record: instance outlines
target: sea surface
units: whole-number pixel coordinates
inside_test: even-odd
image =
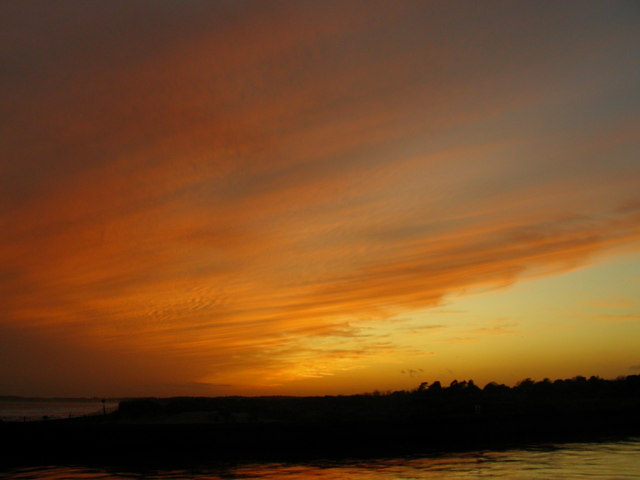
[[[171,479],[226,480],[238,479],[299,480],[351,479],[356,480],[392,480],[401,479],[422,480],[505,479],[524,480],[541,479],[605,480],[640,479],[640,437],[621,441],[564,444],[498,451],[482,451],[419,457],[366,460],[322,461],[310,463],[264,463],[260,464],[192,466],[188,468],[156,469],[105,467],[86,467],[77,465],[32,467],[0,471],[0,478],[10,480],[42,479],[47,480],[73,480],[104,479],[111,480],[148,479],[167,480]]]
[[[18,400],[0,400],[0,420],[11,421],[22,420],[27,421],[42,420],[45,416],[50,419],[75,417],[89,415],[103,412],[103,405],[100,399],[86,399],[66,400],[44,399],[32,399],[30,400],[20,399]],[[107,400],[104,406],[108,413],[118,408],[117,400]]]

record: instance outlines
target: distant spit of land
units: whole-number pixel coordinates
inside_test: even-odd
[[[609,380],[580,377],[563,380],[523,381],[513,387],[492,383],[480,388],[471,381],[455,381],[448,385],[422,383],[415,390],[343,396],[305,397],[214,397],[139,398],[121,401],[117,411],[103,415],[35,422],[0,422],[0,435],[8,446],[0,454],[0,462],[7,464],[24,463],[29,464],[92,461],[104,463],[124,461],[140,462],[183,461],[290,460],[296,458],[359,457],[381,456],[502,447],[533,443],[602,439],[609,436],[640,435],[640,375]]]

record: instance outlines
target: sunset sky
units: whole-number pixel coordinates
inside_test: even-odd
[[[4,0],[0,10],[0,394],[54,396],[331,394],[414,388],[422,381],[475,379],[476,383],[597,375],[607,378],[640,373],[640,4],[636,1],[352,1],[134,0],[34,1]]]

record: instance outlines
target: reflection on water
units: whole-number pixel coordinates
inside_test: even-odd
[[[383,459],[372,461],[362,461],[318,462],[306,464],[252,464],[237,466],[211,466],[177,470],[138,471],[113,468],[98,469],[75,466],[58,466],[23,468],[0,473],[0,477],[10,480],[25,479],[53,480],[102,479],[118,480],[135,479],[154,479],[163,480],[174,479],[219,480],[246,479],[293,480],[305,479],[322,480],[349,478],[357,480],[394,480],[399,479],[434,480],[448,480],[501,478],[517,480],[561,479],[619,480],[640,479],[640,438],[626,441],[572,444],[559,446],[500,451],[488,451],[441,455],[436,457]]]

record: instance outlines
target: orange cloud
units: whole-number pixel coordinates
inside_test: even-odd
[[[51,21],[38,20],[27,7],[7,6],[7,37],[2,53],[10,60],[10,73],[2,78],[2,114],[13,120],[3,127],[0,260],[0,325],[26,341],[25,354],[13,350],[11,360],[28,362],[29,352],[42,346],[42,334],[77,358],[93,357],[103,373],[116,357],[104,389],[171,390],[167,385],[255,385],[343,371],[404,349],[379,331],[367,330],[367,322],[384,323],[400,313],[437,305],[449,294],[508,284],[526,276],[546,274],[586,263],[592,254],[639,241],[638,168],[630,159],[637,146],[636,119],[610,99],[620,92],[637,92],[626,57],[614,59],[588,49],[605,39],[614,46],[633,38],[637,27],[624,21],[610,30],[598,24],[598,35],[584,45],[560,44],[573,63],[561,66],[556,40],[586,33],[578,23],[565,34],[550,27],[569,15],[563,8],[532,15],[545,33],[519,33],[506,23],[494,33],[455,6],[427,6],[412,2],[362,4],[353,2],[259,4],[143,2],[145,18],[135,4],[116,9],[105,5],[50,6]],[[574,84],[584,69],[613,67],[612,79]],[[532,12],[525,6],[502,12],[479,13],[484,22],[494,18],[529,19]],[[78,365],[77,382],[87,385],[88,369]],[[586,104],[600,120],[588,123],[582,114]],[[7,385],[19,374],[6,371]],[[61,372],[74,362],[60,361]]]

